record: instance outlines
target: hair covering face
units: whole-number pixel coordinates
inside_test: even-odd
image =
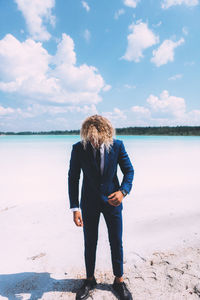
[[[98,115],[94,115],[89,117],[83,122],[80,133],[82,141],[84,148],[85,149],[88,142],[92,143],[96,148],[99,148],[103,143],[108,151],[113,143],[113,137],[115,133],[115,131],[110,121],[106,118],[102,116]]]

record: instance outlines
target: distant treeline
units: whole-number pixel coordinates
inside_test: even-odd
[[[116,133],[119,135],[181,135],[188,136],[192,135],[196,136],[200,136],[200,126],[177,126],[175,127],[164,126],[160,127],[136,127],[118,128],[116,129]]]
[[[80,130],[63,130],[65,131],[60,130],[56,130],[54,131],[41,131],[37,132],[33,131],[14,132],[0,132],[0,136],[1,134],[6,135],[78,135],[80,134]]]
[[[116,128],[116,135],[166,135],[193,136],[200,136],[200,126],[178,126],[174,127],[166,126],[163,126],[159,127],[134,127],[120,128]],[[16,132],[0,132],[0,135],[53,135],[78,135],[80,134],[80,130],[56,130],[54,131],[44,131],[34,132],[30,131]]]

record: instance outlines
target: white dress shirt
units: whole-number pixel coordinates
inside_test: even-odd
[[[100,147],[100,151],[101,161],[100,167],[101,175],[103,174],[104,166],[104,154],[105,146],[103,143]],[[93,150],[94,158],[96,158],[96,149],[92,144]],[[81,210],[77,207],[73,207],[75,208],[71,208],[71,211],[76,211]]]

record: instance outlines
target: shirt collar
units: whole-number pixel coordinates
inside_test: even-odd
[[[100,147],[100,150],[104,149],[104,143],[102,143]],[[92,144],[91,142],[92,148],[96,151],[97,150]]]

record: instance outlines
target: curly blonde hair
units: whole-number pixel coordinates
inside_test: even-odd
[[[82,125],[80,133],[82,141],[85,150],[88,142],[92,142],[100,147],[100,146],[103,142],[106,148],[108,152],[113,144],[113,137],[115,134],[115,130],[112,125],[110,121],[106,118],[100,115],[94,115],[87,118],[86,118]]]

